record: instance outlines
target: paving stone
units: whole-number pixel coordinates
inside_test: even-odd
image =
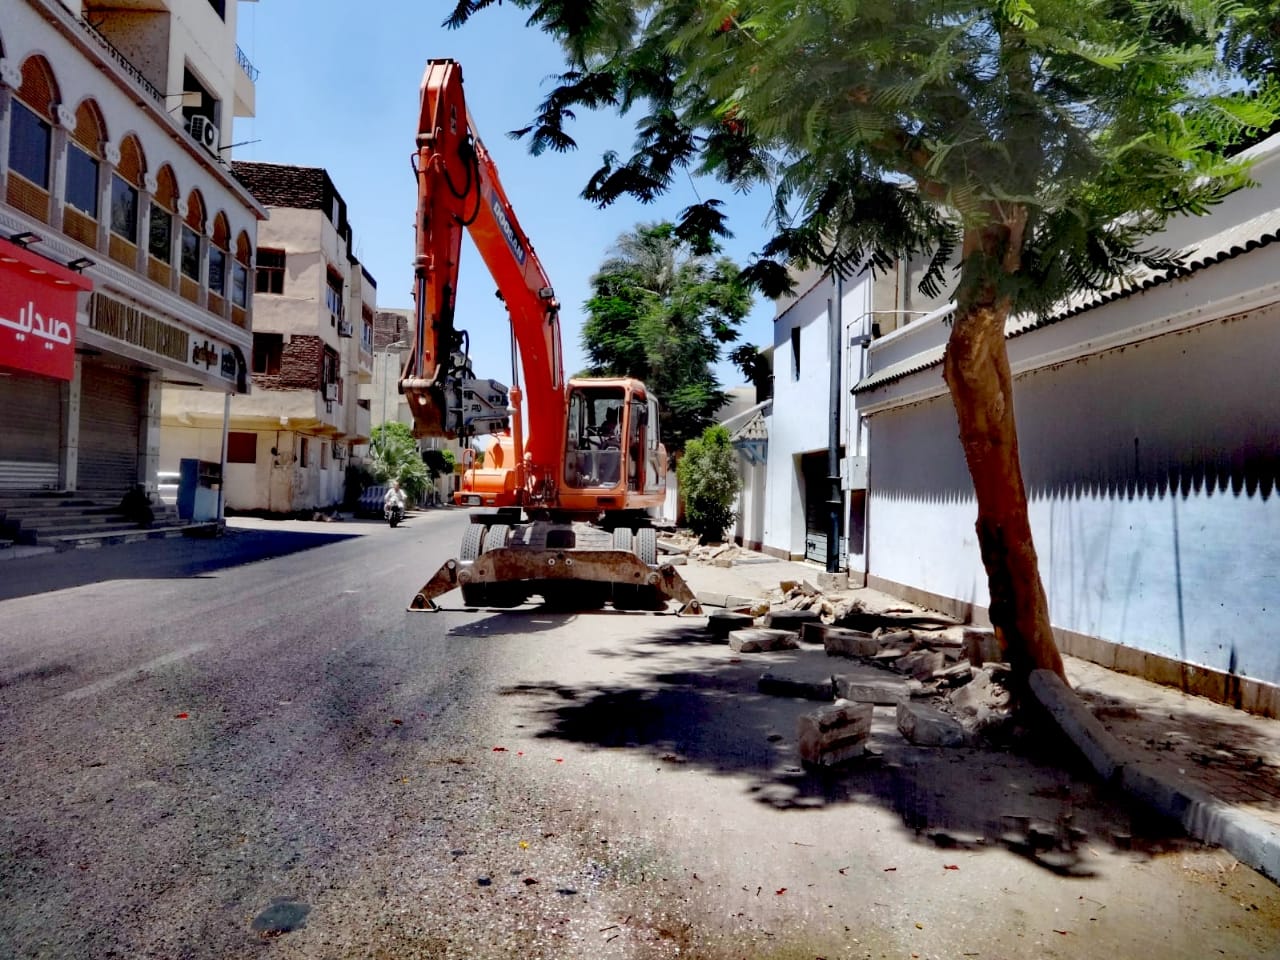
[[[814,622],[820,622],[819,611],[810,609],[784,609],[770,610],[764,619],[764,626],[769,628],[786,629],[797,632],[807,623]]]
[[[892,706],[911,694],[905,681],[890,679],[870,679],[849,675],[835,675],[832,679],[834,683],[834,692],[836,697],[856,702]]]
[[[728,610],[717,610],[708,615],[707,622],[707,630],[711,635],[721,639],[726,639],[733,630],[749,628],[754,625],[754,618],[748,614],[739,613]]]
[[[762,693],[775,696],[804,698],[814,700],[829,701],[834,698],[834,678],[817,681],[806,681],[765,672],[758,681],[758,690]]]
[[[901,700],[897,706],[897,726],[903,737],[911,743],[922,746],[962,746],[969,740],[965,729],[957,719],[929,705],[909,700]]]
[[[732,631],[729,635],[729,644],[732,651],[741,653],[768,652],[779,650],[796,649],[798,645],[795,634],[791,631],[761,628],[746,628]]]
[[[753,608],[759,605],[760,602],[758,598],[751,598],[733,595],[726,595],[725,602],[725,607],[732,610],[741,611]]]
[[[811,766],[832,766],[865,756],[866,752],[865,744],[870,732],[873,713],[873,705],[840,700],[833,704],[803,715],[798,719],[798,737],[801,762]]]
[[[882,647],[904,647],[911,650],[916,644],[916,638],[913,632],[909,630],[900,630],[898,631],[885,631],[874,634],[880,642]]]
[[[920,650],[908,654],[894,661],[892,665],[895,670],[921,680],[931,679],[935,673],[943,669],[945,665],[944,655],[940,652]]]
[[[720,607],[725,607],[726,603],[727,595],[723,593],[707,592],[700,592],[696,595],[698,600],[703,606]]]
[[[994,630],[987,628],[965,628],[963,634],[963,641],[966,658],[976,667],[980,667],[985,663],[991,661],[1001,661],[1004,657]]]
[[[870,657],[879,651],[881,645],[868,634],[860,631],[827,625],[820,622],[810,622],[803,625],[801,637],[806,642],[823,645],[828,656]]]

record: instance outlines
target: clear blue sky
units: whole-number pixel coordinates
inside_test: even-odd
[[[674,218],[698,197],[688,178],[677,184],[669,196],[649,206],[623,200],[602,212],[579,196],[605,149],[627,153],[634,138],[630,124],[610,113],[581,113],[571,130],[580,145],[576,152],[531,157],[524,143],[507,138],[507,131],[526,125],[550,87],[548,77],[564,69],[557,46],[543,34],[524,25],[524,14],[508,5],[489,8],[457,32],[440,26],[452,2],[425,0],[264,0],[238,3],[238,43],[260,72],[256,87],[256,118],[235,121],[233,142],[253,141],[233,150],[235,159],[325,167],[347,202],[357,256],[375,278],[381,307],[411,307],[415,186],[410,167],[417,121],[419,88],[427,59],[449,57],[462,63],[468,105],[524,229],[541,258],[563,306],[566,374],[576,373],[585,363],[578,339],[591,276],[618,236],[640,223]],[[458,296],[458,325],[470,331],[476,375],[510,382],[509,328],[483,264],[469,242],[464,248]],[[724,251],[743,265],[769,236],[765,223],[766,196],[735,196],[727,186],[706,180],[697,185],[703,199],[714,196],[724,201],[735,235]],[[773,303],[758,298],[739,342],[772,343]],[[741,375],[726,361],[716,368],[725,387],[741,383]]]

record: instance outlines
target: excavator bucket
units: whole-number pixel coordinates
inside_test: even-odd
[[[616,609],[664,609],[670,600],[681,602],[678,614],[701,614],[700,604],[687,584],[670,563],[651,567],[633,553],[614,549],[563,550],[498,548],[487,551],[472,561],[448,560],[415,595],[408,609],[412,611],[439,610],[434,599],[458,587],[467,606],[511,607],[526,602],[530,595],[538,594],[553,606],[587,608],[611,602]]]

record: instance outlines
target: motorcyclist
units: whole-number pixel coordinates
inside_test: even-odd
[[[397,508],[403,512],[406,502],[405,496],[397,480],[392,480],[389,485],[384,497],[384,512],[393,507]]]

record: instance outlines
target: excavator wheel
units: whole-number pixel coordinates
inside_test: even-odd
[[[630,553],[633,549],[633,535],[631,530],[626,528],[618,528],[613,531],[613,543],[614,549]]]
[[[644,564],[651,566],[656,566],[658,561],[657,556],[657,542],[656,531],[650,527],[641,527],[636,531],[635,542],[635,553]]]
[[[485,553],[491,550],[507,546],[511,527],[505,524],[493,524],[488,527],[483,540],[483,545],[480,552]]]
[[[464,534],[459,555],[459,561],[474,561],[480,554],[486,527],[482,524],[472,523],[467,528]]]

